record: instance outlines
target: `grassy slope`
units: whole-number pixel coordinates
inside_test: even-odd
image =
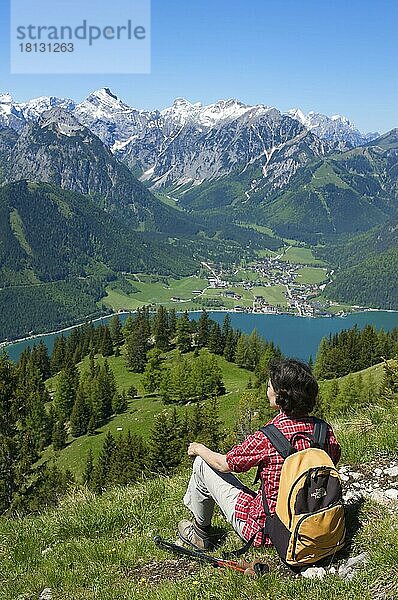
[[[119,390],[127,390],[132,384],[138,389],[139,397],[129,401],[129,406],[127,412],[116,416],[103,426],[97,429],[97,434],[93,436],[84,436],[75,439],[71,438],[66,448],[55,454],[51,447],[45,451],[44,458],[48,459],[55,457],[59,466],[63,469],[70,469],[79,479],[84,469],[87,453],[90,447],[95,458],[102,447],[106,432],[111,431],[116,437],[118,433],[117,428],[122,427],[122,433],[129,431],[148,437],[152,428],[155,415],[162,411],[165,407],[157,395],[146,396],[141,383],[142,375],[128,371],[124,365],[124,356],[108,358],[108,362],[114,373]],[[235,421],[236,415],[233,409],[237,404],[239,396],[246,387],[249,379],[252,374],[232,363],[227,362],[224,358],[218,357],[219,364],[222,370],[224,383],[226,388],[226,394],[219,399],[220,415],[227,430],[231,428]],[[48,388],[53,391],[55,387],[55,377],[48,381]],[[82,370],[89,365],[87,357],[81,365]],[[181,414],[185,411],[185,407],[177,405],[177,409]]]
[[[37,598],[43,588],[50,587],[56,600],[120,599],[197,600],[231,600],[235,598],[281,600],[317,598],[321,600],[372,600],[376,598],[395,599],[398,557],[398,542],[396,518],[386,509],[369,501],[350,510],[350,523],[359,522],[360,526],[354,537],[351,552],[352,556],[367,550],[371,558],[352,581],[345,581],[329,574],[322,582],[290,577],[276,568],[279,563],[273,550],[254,550],[245,558],[261,557],[273,567],[271,573],[260,580],[252,580],[234,572],[202,566],[192,573],[188,572],[186,564],[170,563],[173,557],[158,549],[151,540],[156,532],[174,540],[176,523],[188,514],[182,503],[182,497],[189,477],[189,470],[183,469],[180,474],[170,479],[164,477],[122,488],[116,488],[97,498],[84,489],[74,490],[59,506],[38,516],[16,520],[0,519],[0,558],[2,597],[12,600]],[[360,418],[332,423],[344,449],[342,463],[366,462],[381,453],[392,458],[398,446],[398,408],[393,406],[387,418],[382,409],[374,408]],[[228,531],[225,549],[239,546],[239,540],[216,511],[214,525]],[[227,363],[228,387],[233,389],[244,381],[242,371]],[[125,375],[118,358],[110,361],[121,386],[128,385],[133,374]],[[236,400],[231,395],[221,400],[222,413],[233,417]],[[375,381],[381,380],[382,368],[378,365],[361,373],[372,373]],[[169,577],[153,583],[153,576],[168,565]],[[367,419],[379,426],[366,426]]]
[[[157,574],[173,557],[158,549],[151,540],[157,531],[169,539],[174,539],[177,521],[188,514],[181,501],[190,473],[186,471],[172,479],[160,478],[129,487],[113,489],[99,498],[84,490],[73,492],[71,496],[63,500],[58,509],[47,511],[41,516],[12,521],[4,518],[0,521],[2,597],[11,600],[37,598],[43,588],[50,587],[56,600],[87,600],[91,599],[112,600],[133,599],[182,600],[234,600],[238,598],[280,600],[307,600],[312,597],[321,600],[369,600],[377,598],[395,598],[393,588],[396,582],[398,558],[398,541],[396,519],[386,509],[367,501],[353,516],[360,520],[361,527],[354,537],[352,555],[366,550],[371,555],[367,564],[352,581],[344,581],[331,574],[321,582],[294,578],[282,573],[275,567],[278,563],[274,550],[253,550],[246,558],[257,556],[273,565],[271,573],[258,580],[245,577],[233,571],[217,570],[210,566],[202,566],[195,572],[189,575],[185,565],[172,564],[169,578],[153,585],[147,571]],[[239,547],[240,543],[237,537],[217,514],[213,524],[229,531],[225,548]]]

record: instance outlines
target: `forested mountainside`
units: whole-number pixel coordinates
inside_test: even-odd
[[[301,156],[305,148],[289,148],[289,156],[279,149],[272,158],[269,168],[264,169],[259,161],[254,162],[244,169],[236,169],[233,174],[216,181],[206,182],[188,191],[174,192],[180,196],[180,203],[190,210],[200,212],[215,208],[238,221],[250,220],[271,227],[281,235],[301,239],[311,236],[315,240],[319,234],[354,233],[366,230],[378,224],[386,222],[397,211],[398,147],[395,129],[370,145],[328,155],[317,160],[311,160],[290,176],[288,182],[276,186],[268,176],[270,169],[277,168],[278,154],[286,167],[298,151]]]
[[[125,223],[99,208],[94,199],[64,190],[52,184],[21,181],[0,187],[0,231],[2,243],[0,247],[0,304],[2,315],[0,339],[25,335],[30,331],[47,331],[73,324],[89,315],[96,316],[103,313],[103,309],[97,303],[105,294],[105,287],[122,271],[140,271],[169,274],[190,274],[197,269],[197,262],[192,259],[190,246],[184,248],[172,244],[165,235],[135,231]]]
[[[99,207],[92,198],[68,191],[47,183],[31,183],[21,181],[0,187],[1,233],[3,243],[0,250],[0,274],[1,288],[5,285],[53,281],[70,277],[85,277],[101,271],[142,271],[169,274],[191,274],[197,267],[196,263],[178,248],[165,252],[168,241],[165,236],[136,232],[127,223],[117,219]]]
[[[344,236],[339,239],[330,240],[324,247],[315,249],[317,256],[326,259],[337,270],[333,281],[325,290],[325,296],[351,302],[363,306],[382,307],[392,309],[398,309],[398,222],[396,216],[385,224],[374,228],[364,233],[350,237]]]
[[[83,126],[71,115],[60,108],[54,108],[42,114],[38,123],[27,124],[20,132],[13,145],[9,142],[3,155],[4,182],[11,182],[26,179],[30,181],[52,183],[66,189],[90,196],[97,200],[99,206],[119,217],[125,219],[132,227],[168,233],[194,235],[198,230],[198,226],[180,212],[161,203],[136,179],[128,168],[115,158],[96,136]]]

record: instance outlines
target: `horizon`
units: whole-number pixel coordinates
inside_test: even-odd
[[[5,2],[0,8],[0,50],[3,59],[0,66],[0,87],[11,94],[20,103],[41,96],[69,97],[79,103],[93,91],[107,86],[128,105],[141,110],[163,109],[171,105],[174,99],[182,96],[194,104],[199,101],[204,105],[213,104],[221,99],[235,98],[250,106],[261,104],[275,108],[284,113],[293,108],[299,108],[305,115],[312,111],[331,117],[336,114],[344,116],[363,133],[374,132],[384,133],[398,127],[398,79],[396,73],[398,4],[395,0],[384,0],[376,4],[371,0],[354,0],[347,6],[344,0],[305,0],[298,5],[294,0],[253,0],[249,2],[220,0],[215,5],[208,0],[192,1],[188,15],[184,12],[182,0],[164,3],[159,0],[152,0],[152,68],[149,74],[28,75],[10,74],[9,60],[10,56],[9,5]],[[34,5],[39,13],[41,8],[38,0]]]

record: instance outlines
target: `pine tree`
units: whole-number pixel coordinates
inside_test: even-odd
[[[48,353],[47,347],[42,340],[38,345],[34,346],[31,355],[31,360],[34,365],[38,368],[42,379],[44,381],[51,377],[51,370],[50,359]]]
[[[249,336],[250,360],[251,365],[250,369],[254,371],[259,362],[261,357],[265,351],[266,347],[265,341],[260,337],[255,329],[254,329]]]
[[[115,440],[111,432],[108,432],[105,438],[102,450],[99,456],[92,478],[92,485],[94,490],[98,493],[100,493],[111,483],[110,478],[110,474],[112,466],[112,462],[116,449],[116,445]]]
[[[124,325],[122,329],[122,332],[125,342],[127,342],[129,337],[133,333],[134,329],[134,322],[130,312],[130,314],[127,317]]]
[[[181,353],[188,353],[191,349],[191,328],[189,318],[186,311],[177,319],[176,332],[177,332],[176,339],[176,345],[178,349]]]
[[[358,407],[361,403],[360,392],[358,387],[357,378],[351,374],[348,374],[341,382],[339,386],[339,391],[334,404],[332,416],[345,414],[349,411]]]
[[[161,351],[157,348],[153,348],[155,349],[150,350],[147,355],[148,361],[145,368],[142,380],[143,385],[147,393],[151,394],[159,389],[162,377],[162,368]]]
[[[206,347],[208,345],[209,339],[210,334],[211,324],[208,314],[205,309],[203,310],[197,324],[196,341],[197,347],[200,348]]]
[[[231,330],[229,330],[225,338],[224,352],[223,352],[225,359],[229,362],[234,362],[236,358],[236,354],[237,340],[240,338]],[[223,337],[224,339],[224,332]]]
[[[166,309],[161,305],[160,305],[155,316],[153,321],[152,330],[155,341],[155,345],[160,351],[165,352],[169,349],[170,339],[170,334],[168,326],[168,317]]]
[[[64,448],[66,444],[66,432],[65,425],[64,421],[61,419],[57,421],[54,425],[52,435],[52,439],[53,449],[56,451],[60,450]]]
[[[204,428],[201,441],[207,446],[216,452],[220,451],[223,439],[222,426],[219,416],[219,411],[217,398],[213,397],[206,406],[204,418]]]
[[[167,367],[162,370],[162,377],[160,382],[160,386],[159,393],[163,403],[168,404],[172,402],[174,397],[174,392],[172,388],[172,379],[171,368]]]
[[[250,345],[249,340],[249,335],[242,333],[238,339],[236,347],[235,360],[236,364],[241,368],[250,369],[252,366],[252,361]]]
[[[170,417],[164,411],[157,416],[151,434],[149,442],[149,463],[151,471],[155,473],[166,474],[171,474],[180,463],[182,452],[180,441],[179,432],[180,423],[174,408]]]
[[[268,379],[269,375],[269,366],[271,362],[277,358],[281,358],[281,353],[279,349],[274,346],[273,343],[267,343],[264,351],[261,356],[259,361],[255,369],[255,373],[257,381],[257,387],[266,383]]]
[[[231,319],[229,314],[227,313],[224,318],[222,328],[222,336],[224,347],[227,342],[228,337],[230,337],[232,333],[233,335],[233,330],[231,324]]]
[[[116,391],[116,384],[114,374],[105,358],[103,365],[102,364],[97,375],[93,382],[93,390],[94,390],[92,398],[93,412],[95,416],[97,423],[107,419],[112,415],[112,400]]]
[[[76,399],[76,393],[78,382],[78,374],[76,368],[69,364],[61,370],[56,381],[56,387],[54,397],[54,406],[59,417],[64,421],[68,420],[72,409]]]
[[[398,355],[393,360],[384,362],[384,374],[379,393],[380,401],[384,404],[396,406],[398,398]]]
[[[126,411],[128,407],[127,397],[125,391],[123,390],[120,394],[116,391],[115,393],[112,400],[112,409],[114,414],[118,414],[122,413]]]
[[[89,421],[87,429],[87,434],[90,435],[94,435],[96,429],[97,423],[94,415],[92,414]]]
[[[72,411],[70,421],[70,432],[73,437],[78,437],[85,434],[91,417],[91,408],[84,388],[80,385],[77,392],[75,402]]]
[[[147,352],[149,348],[148,341],[148,337],[146,336],[144,327],[141,325],[127,338],[127,348],[126,357],[127,367],[133,371],[142,373],[145,368],[147,357]]]
[[[168,325],[169,337],[171,341],[175,336],[176,332],[176,327],[177,319],[176,312],[174,308],[172,308],[168,313]]]
[[[221,329],[217,322],[212,322],[211,326],[207,345],[210,352],[219,355],[223,355],[224,347]]]
[[[109,321],[109,331],[111,338],[113,346],[116,348],[120,347],[123,343],[124,339],[120,319],[118,315],[113,315]]]
[[[102,332],[102,336],[100,350],[101,354],[105,357],[111,356],[114,352],[113,347],[111,336],[109,330],[107,326],[103,326]]]
[[[56,337],[50,361],[51,367],[51,371],[53,375],[57,373],[65,366],[66,352],[66,344],[65,339],[63,335],[59,336],[61,337]]]
[[[138,391],[136,387],[133,385],[129,386],[127,393],[128,398],[132,399],[132,400],[138,395]]]

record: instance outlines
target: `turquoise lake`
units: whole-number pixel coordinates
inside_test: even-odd
[[[285,355],[306,360],[311,356],[315,358],[318,346],[323,337],[357,325],[361,330],[365,325],[370,324],[379,329],[390,331],[398,326],[398,312],[376,311],[366,311],[368,312],[353,313],[343,318],[339,317],[321,318],[305,318],[288,315],[271,315],[229,312],[232,326],[244,332],[249,333],[254,329],[267,340],[271,340],[280,347]],[[5,350],[13,360],[17,360],[19,356],[25,347],[43,341],[51,353],[55,338],[62,333],[53,333],[8,345]],[[209,316],[221,324],[225,316],[225,312],[211,312]],[[199,319],[200,313],[190,313],[191,318]],[[105,317],[102,322],[107,322],[110,317]],[[121,315],[121,320],[125,319],[127,315]],[[67,335],[70,331],[66,331],[63,335]]]

